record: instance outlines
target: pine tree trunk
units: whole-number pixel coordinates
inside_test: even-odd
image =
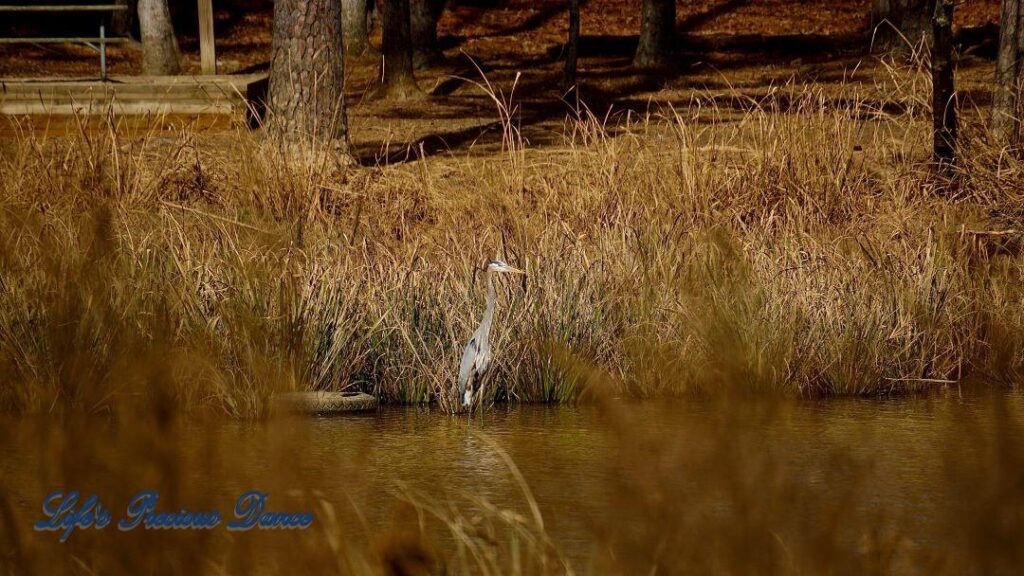
[[[641,27],[638,47],[634,59],[634,65],[640,68],[655,68],[665,66],[671,63],[675,41],[676,9],[675,0],[642,0],[641,11]]]
[[[341,0],[342,8],[343,41],[346,55],[356,57],[378,57],[369,41],[369,34],[367,18],[367,0]]]
[[[269,95],[269,124],[273,131],[292,140],[311,144],[328,143],[336,150],[347,152],[347,124],[344,95],[344,63],[341,33],[341,0],[275,0]]]
[[[957,110],[954,85],[954,74],[952,28],[954,0],[937,0],[933,20],[932,74],[933,84],[933,158],[936,165],[941,171],[950,174],[956,163],[957,131]]]
[[[1021,67],[1022,45],[1024,38],[1024,14],[1021,10],[1020,0],[1003,0],[1001,5],[999,48],[996,66],[996,84],[994,88],[991,128],[994,143],[999,146],[1016,144],[1019,132],[1018,120],[1019,108],[1019,94]]]
[[[579,0],[569,0],[569,24],[568,39],[566,57],[561,86],[563,90],[568,90],[575,87],[577,80],[577,67],[580,27]]]
[[[382,37],[383,69],[381,74],[382,82],[378,87],[375,95],[380,98],[402,100],[423,97],[422,93],[416,84],[413,71],[413,52],[411,39],[410,0],[384,0],[382,4]]]
[[[410,0],[412,41],[414,53],[414,67],[420,68],[436,64],[444,60],[438,40],[437,25],[444,8],[445,0]]]
[[[149,75],[178,75],[181,70],[180,55],[177,41],[174,32],[166,0],[138,0],[138,13],[143,50],[143,73]]]
[[[872,25],[874,30],[873,49],[879,52],[895,51],[900,52],[908,51],[922,43],[930,44],[932,35],[932,17],[935,0],[872,0]]]

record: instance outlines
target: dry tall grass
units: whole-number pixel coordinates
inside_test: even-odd
[[[1024,366],[1022,163],[1015,154],[987,146],[984,131],[968,119],[959,178],[940,182],[927,169],[928,118],[910,97],[896,116],[847,87],[840,105],[822,87],[789,85],[735,112],[704,98],[649,118],[621,117],[611,124],[585,113],[566,124],[565,146],[531,150],[517,135],[512,104],[498,98],[506,127],[504,156],[433,158],[399,166],[340,169],[325,155],[302,163],[249,132],[219,137],[182,133],[127,134],[113,122],[61,138],[40,138],[28,130],[6,146],[0,165],[0,372],[0,406],[20,411],[105,410],[125,399],[159,400],[246,417],[262,414],[273,391],[309,388],[364,388],[391,402],[449,404],[459,351],[483,308],[478,266],[496,254],[529,271],[528,281],[501,289],[493,398],[529,401],[571,401],[580,395],[579,379],[553,359],[566,351],[613,374],[621,391],[644,397],[737,385],[802,395],[878,395],[979,381],[1003,385],[1019,384]]]

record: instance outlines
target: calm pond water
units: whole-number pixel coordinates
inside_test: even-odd
[[[131,494],[144,489],[161,489],[163,510],[216,508],[228,515],[238,495],[251,488],[270,493],[269,508],[277,510],[313,509],[320,524],[329,522],[317,502],[330,504],[346,537],[360,547],[401,523],[399,503],[408,500],[472,516],[491,506],[529,516],[528,496],[502,456],[515,463],[538,506],[551,541],[576,566],[590,566],[597,555],[656,553],[643,547],[653,537],[686,543],[699,536],[741,543],[762,526],[790,552],[821,544],[806,539],[823,532],[840,545],[862,546],[864,535],[875,530],[914,553],[941,553],[950,546],[968,547],[996,507],[1020,504],[1024,402],[1019,394],[996,396],[824,401],[787,403],[699,401],[571,407],[533,406],[491,409],[478,419],[456,418],[430,410],[393,408],[366,415],[287,419],[268,423],[122,422],[100,424],[25,418],[4,420],[0,482],[21,523],[39,520],[42,498],[53,489],[73,489],[98,494],[117,518]],[[76,531],[79,553],[135,537],[128,533]],[[1022,544],[1019,513],[1004,527],[1011,544]],[[451,543],[453,535],[434,528],[441,549]],[[54,534],[28,532],[30,539],[57,540]]]

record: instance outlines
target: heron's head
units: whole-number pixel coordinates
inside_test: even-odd
[[[525,271],[513,267],[501,260],[493,260],[487,265],[486,270],[489,272],[510,273],[517,274],[525,274]]]

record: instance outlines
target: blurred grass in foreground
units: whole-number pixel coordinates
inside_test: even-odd
[[[859,418],[843,420],[841,406],[808,420],[806,404],[737,392],[705,398],[695,410],[667,404],[658,413],[596,393],[592,420],[609,439],[592,461],[593,469],[566,469],[546,441],[524,446],[513,429],[496,436],[463,419],[435,416],[448,424],[416,427],[400,434],[427,434],[438,450],[419,453],[415,462],[384,471],[389,493],[382,510],[373,510],[366,491],[375,488],[357,440],[395,432],[386,422],[369,415],[366,426],[349,422],[340,430],[357,438],[333,449],[311,420],[274,419],[240,425],[124,410],[114,419],[33,417],[0,418],[0,431],[6,439],[0,489],[0,571],[12,574],[279,574],[717,574],[1014,574],[1024,562],[1024,444],[1024,404],[1016,393],[971,398],[972,410],[955,398],[937,399],[902,416],[935,422],[897,433]],[[210,531],[77,529],[63,545],[55,533],[32,532],[44,494],[63,488],[99,494],[118,521],[129,497],[142,488],[161,490],[160,511],[219,509],[230,518],[230,506],[241,491],[255,488],[270,493],[270,510],[314,512],[316,520],[308,530],[228,532],[223,525]],[[497,504],[474,484],[448,447],[468,442],[480,448],[473,465],[489,465],[485,475],[505,478],[511,494]],[[585,540],[565,549],[564,519],[551,515],[551,494],[562,494],[573,521],[586,526]],[[903,451],[914,466],[892,479],[873,470],[883,452],[891,465]],[[530,483],[527,476],[563,465],[555,487]],[[584,377],[590,390],[602,390],[606,376],[591,370]],[[585,476],[603,478],[596,493],[574,483]],[[446,484],[414,475],[426,468],[449,480]],[[566,433],[552,421],[547,436]],[[513,450],[531,469],[520,472]],[[909,478],[915,469],[929,472],[928,478]]]

